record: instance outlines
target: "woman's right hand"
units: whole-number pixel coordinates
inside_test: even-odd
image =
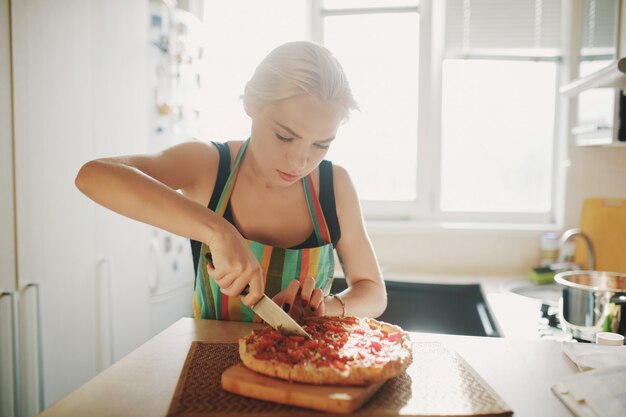
[[[249,293],[242,297],[242,302],[249,307],[255,305],[260,299],[264,292],[263,272],[261,266],[249,247],[245,240],[233,225],[224,219],[220,219],[219,224],[212,236],[211,240],[207,243],[211,252],[212,262],[207,262],[207,271],[214,279],[223,294],[233,298],[239,296],[247,285],[249,285]]]

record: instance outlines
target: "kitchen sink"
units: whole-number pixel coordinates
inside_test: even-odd
[[[398,325],[408,331],[464,335],[500,337],[493,316],[484,298],[479,284],[458,285],[453,284],[414,283],[385,280],[388,299],[387,308],[379,320]],[[345,279],[335,278],[331,289],[331,293],[338,293],[346,288]]]
[[[558,305],[562,287],[558,284],[554,283],[544,284],[537,284],[529,280],[515,280],[513,281],[509,281],[503,284],[503,288],[507,291],[522,296],[527,297],[541,301],[542,303],[555,306]]]

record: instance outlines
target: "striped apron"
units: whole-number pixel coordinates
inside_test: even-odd
[[[334,268],[334,260],[333,247],[327,225],[310,175],[302,179],[307,203],[319,247],[299,249],[288,249],[275,247],[251,240],[246,240],[253,253],[262,267],[266,295],[271,298],[282,290],[286,289],[290,282],[295,279],[302,284],[305,278],[312,276],[315,280],[315,287],[321,289],[325,295],[329,293],[333,278]],[[197,271],[193,301],[194,317],[198,319],[208,319],[261,322],[261,320],[251,309],[243,304],[240,297],[229,297],[221,293],[220,289],[213,277],[208,274],[206,266],[206,254],[211,251],[208,246],[202,243]],[[249,138],[241,147],[232,170],[222,192],[215,211],[218,215],[223,216],[231,196],[237,177],[241,160],[248,145]]]

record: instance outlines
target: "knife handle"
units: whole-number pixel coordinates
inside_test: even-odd
[[[243,296],[244,296],[248,295],[250,288],[249,283],[242,291],[240,295]]]
[[[207,262],[211,267],[212,268],[214,268],[213,260],[212,255],[209,251],[205,254],[205,258]],[[240,295],[243,296],[244,296],[248,295],[250,288],[249,283],[242,291]]]
[[[210,252],[208,252],[205,254],[205,258],[208,265],[209,264],[210,267],[214,269],[215,268],[214,265],[212,255]]]

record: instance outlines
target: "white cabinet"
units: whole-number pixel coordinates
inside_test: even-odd
[[[95,374],[94,357],[94,287],[95,241],[94,236],[95,212],[74,189],[73,178],[77,169],[94,152],[90,135],[93,115],[89,95],[84,93],[90,89],[92,74],[90,61],[81,58],[89,48],[89,20],[80,16],[90,17],[89,3],[76,2],[69,7],[47,2],[13,2],[13,36],[15,156],[18,275],[20,288],[27,282],[38,282],[41,294],[45,398],[47,402],[54,401]],[[38,385],[28,377],[36,374],[36,343],[26,339],[33,322],[27,314],[33,308],[20,309],[21,354],[23,415],[32,415],[38,408]]]
[[[10,289],[12,281],[19,291],[22,416],[35,415],[40,407],[49,405],[92,377],[100,370],[149,338],[149,298],[147,281],[150,228],[98,207],[75,188],[73,179],[83,163],[98,156],[139,152],[147,150],[147,90],[145,86],[148,12],[147,1],[68,1],[22,0],[12,2],[13,108],[15,147],[15,213],[16,239],[5,239],[5,205],[12,206],[13,192],[2,191],[2,248],[17,246],[17,256],[3,253],[2,264],[7,260],[12,267],[2,267],[0,290]],[[23,290],[29,282],[39,283],[44,367],[38,368],[36,296],[34,289]],[[2,94],[2,181],[5,182],[5,152],[11,142],[5,141],[4,98]],[[0,366],[2,380],[2,402],[11,398],[4,378],[5,370]],[[38,390],[40,374],[45,386],[43,405]],[[0,415],[11,415],[11,407],[2,405]],[[0,317],[5,317],[4,299],[0,304]],[[7,353],[3,342],[0,361]],[[2,74],[3,92],[8,79]]]
[[[117,1],[94,2],[90,17],[91,46],[89,51],[85,51],[84,57],[90,60],[92,75],[90,98],[90,108],[93,114],[90,140],[93,145],[93,152],[81,162],[97,157],[141,153],[148,151],[149,130],[148,119],[149,86],[146,80],[147,67],[149,14],[147,1]],[[81,194],[80,201],[95,211],[95,258],[96,272],[95,281],[98,304],[97,333],[99,354],[97,362],[103,366],[122,357],[148,339],[150,335],[148,272],[149,272],[151,227],[121,216],[97,205]]]
[[[0,92],[0,158],[0,416],[14,415],[15,391],[16,377],[13,363],[17,360],[16,356],[18,352],[14,348],[16,326],[14,322],[15,293],[16,285],[15,244],[13,178],[13,151],[11,99],[11,82],[9,20],[9,5],[8,0],[0,0]]]
[[[0,91],[4,92],[0,96],[0,189],[5,191],[0,194],[0,290],[11,291],[15,289],[16,279],[14,260],[15,254],[14,239],[13,169],[13,162],[12,157],[13,151],[11,99],[11,95],[6,93],[11,92],[11,80],[9,22],[9,7],[8,0],[0,0]]]
[[[608,0],[601,2],[588,2],[581,0],[576,0],[566,4],[568,26],[565,31],[568,35],[565,42],[568,58],[566,64],[574,78],[559,89],[560,93],[571,98],[575,104],[576,114],[572,114],[575,126],[571,130],[574,144],[581,146],[599,145],[626,146],[626,131],[622,124],[626,117],[626,100],[624,96],[626,89],[626,10],[623,0]]]

